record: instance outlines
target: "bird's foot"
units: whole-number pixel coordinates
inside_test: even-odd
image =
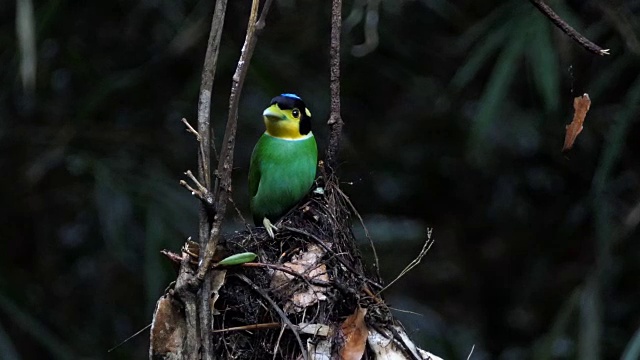
[[[272,239],[275,238],[275,234],[274,231],[278,229],[275,225],[273,225],[269,219],[265,217],[263,219],[263,224],[267,232]]]

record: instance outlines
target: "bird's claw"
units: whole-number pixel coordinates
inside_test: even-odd
[[[267,232],[272,239],[275,238],[275,234],[274,231],[278,229],[275,225],[273,225],[269,219],[265,217],[263,219],[263,224]]]

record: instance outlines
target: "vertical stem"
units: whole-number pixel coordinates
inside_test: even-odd
[[[327,148],[326,157],[327,168],[330,173],[336,168],[343,124],[340,111],[340,44],[341,34],[342,0],[332,0],[331,30],[330,57],[330,76],[331,110],[329,119],[327,123],[330,129],[329,147]]]
[[[184,291],[180,293],[179,297],[184,305],[186,332],[182,346],[182,358],[186,360],[200,360],[199,352],[201,345],[201,340],[199,331],[198,316],[198,304],[196,294],[190,291]],[[191,277],[190,265],[188,257],[183,257],[185,258],[181,261],[180,272],[176,282],[176,289],[185,288],[185,281]]]
[[[200,140],[198,156],[198,170],[200,182],[210,191],[211,187],[211,140],[213,136],[211,128],[210,118],[211,106],[211,93],[216,71],[219,48],[226,10],[227,0],[217,0],[215,6],[202,73],[200,90],[198,104],[198,132],[200,135]],[[209,219],[204,203],[200,211],[200,221],[199,242],[201,246],[205,246],[209,235],[211,219]]]
[[[229,103],[229,113],[220,155],[217,172],[217,185],[214,190],[216,211],[202,260],[198,270],[197,279],[203,280],[210,267],[220,235],[220,229],[225,215],[227,203],[231,192],[231,180],[237,124],[239,101],[249,65],[257,39],[256,34],[256,28],[259,0],[253,0],[246,36],[233,80]],[[203,252],[201,247],[201,257]],[[268,10],[264,7],[263,11]]]
[[[200,138],[198,157],[198,169],[200,181],[210,192],[211,189],[211,146],[213,134],[211,127],[210,115],[211,111],[211,95],[217,64],[221,36],[226,12],[227,0],[218,0],[215,5],[201,79],[201,83],[198,104],[198,131]],[[211,321],[210,295],[211,289],[211,284],[209,280],[205,280],[197,295],[197,305],[199,317],[200,339],[202,346],[202,359],[213,360],[213,343],[210,335]],[[199,215],[199,242],[201,249],[205,248],[208,241],[212,219],[210,214],[205,204],[201,204]],[[205,252],[201,251],[201,261]]]
[[[200,265],[198,271],[197,278],[203,281],[201,292],[205,294],[201,298],[202,308],[200,314],[202,324],[207,324],[206,329],[202,331],[203,343],[203,359],[211,360],[214,358],[213,347],[210,330],[211,312],[209,301],[209,297],[211,286],[210,280],[206,276],[210,267],[220,236],[220,230],[225,215],[227,203],[231,192],[231,180],[237,124],[239,101],[249,65],[257,39],[256,34],[256,28],[259,0],[253,0],[245,40],[233,79],[229,104],[229,113],[218,164],[216,183],[214,194],[216,211],[206,242],[201,246],[200,257]],[[269,9],[265,7],[263,13]]]
[[[198,164],[200,181],[207,189],[211,190],[210,166],[211,140],[213,136],[210,123],[211,99],[212,88],[216,72],[220,41],[223,27],[227,3],[227,0],[217,0],[215,7],[208,42],[201,78],[201,82],[198,105],[198,132],[201,137],[201,148],[198,154]]]

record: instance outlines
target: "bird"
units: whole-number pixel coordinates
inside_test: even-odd
[[[253,150],[250,162],[248,179],[250,199],[250,209],[256,226],[264,226],[270,237],[274,239],[277,228],[274,223],[291,209],[308,193],[315,179],[318,153],[316,140],[311,130],[311,113],[301,98],[297,95],[289,93],[284,93],[273,98],[270,104],[263,112],[263,118],[266,130],[260,137]]]

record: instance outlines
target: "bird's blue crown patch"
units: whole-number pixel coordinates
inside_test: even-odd
[[[284,93],[282,94],[281,95],[281,96],[286,97],[292,98],[300,100],[302,100],[298,95],[291,93]]]

